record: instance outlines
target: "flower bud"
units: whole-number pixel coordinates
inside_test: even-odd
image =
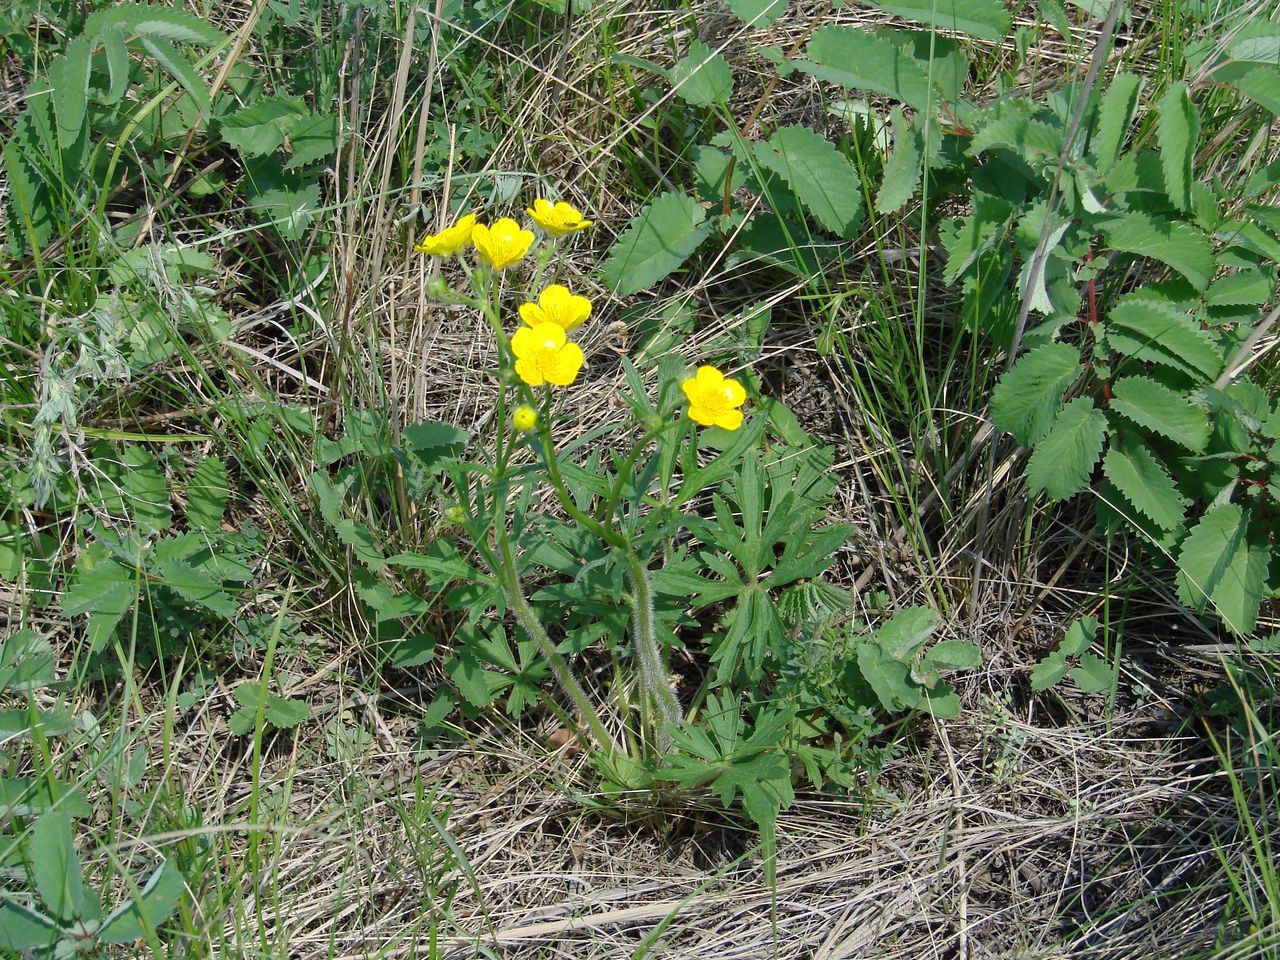
[[[450,523],[459,524],[463,522],[465,518],[465,512],[461,506],[455,504],[448,507],[444,510],[444,516]]]
[[[537,423],[537,413],[530,407],[526,405],[521,405],[514,410],[512,417],[512,423],[516,429],[525,432],[533,429]]]
[[[427,282],[425,288],[428,295],[434,299],[439,300],[443,300],[448,298],[452,295],[452,291],[443,277],[437,275],[430,278]]]

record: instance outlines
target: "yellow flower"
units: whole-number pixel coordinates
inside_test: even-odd
[[[414,247],[415,251],[435,256],[446,257],[454,255],[470,244],[477,217],[473,214],[469,214],[456,221],[453,225],[438,233],[429,235]]]
[[[584,360],[583,352],[577,344],[567,341],[565,330],[555,323],[541,323],[532,327],[522,327],[516,331],[511,340],[511,348],[516,357],[515,372],[529,386],[538,386],[546,382],[554,385],[567,386],[575,380]]]
[[[554,203],[542,198],[534,200],[534,206],[526,210],[536,223],[551,235],[557,237],[584,229],[592,225],[592,221],[584,220],[580,211],[563,201]]]
[[[522,229],[517,222],[509,218],[501,218],[491,226],[475,225],[471,235],[471,240],[482,259],[495,269],[500,270],[522,259],[527,253],[534,240],[534,235],[531,231]]]
[[[537,420],[537,414],[534,409],[526,405],[521,405],[516,408],[513,413],[512,420],[514,427],[522,432],[531,430],[536,426]]]
[[[538,303],[524,303],[519,308],[520,317],[531,327],[544,323],[553,323],[570,332],[580,326],[589,318],[592,307],[591,303],[586,297],[571,294],[567,288],[558,284],[550,284],[539,296]]]
[[[743,422],[743,413],[736,408],[741,406],[746,398],[745,389],[736,381],[725,377],[715,366],[703,365],[698,368],[695,377],[683,381],[682,388],[690,404],[688,412],[691,419],[704,426],[718,426],[728,430],[736,430]]]

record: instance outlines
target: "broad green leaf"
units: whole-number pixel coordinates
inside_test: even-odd
[[[781,16],[787,9],[786,0],[726,0],[729,7],[739,19],[749,26],[760,27],[769,25]]]
[[[788,62],[802,72],[851,89],[868,90],[885,94],[920,111],[928,111],[931,98],[928,76],[917,61],[891,42],[857,27],[828,26],[817,29],[806,48],[808,60],[792,60]]]
[[[1142,78],[1130,73],[1122,72],[1116,75],[1102,98],[1098,113],[1096,126],[1090,144],[1090,150],[1094,158],[1097,171],[1102,175],[1111,169],[1123,150],[1142,86]]]
[[[1203,450],[1208,441],[1210,428],[1206,411],[1183,395],[1153,380],[1143,377],[1133,376],[1119,379],[1113,385],[1111,408],[1138,424],[1180,444],[1195,452]]]
[[[55,921],[19,901],[6,891],[0,889],[0,949],[17,952],[40,948],[52,948],[62,939],[62,932]]]
[[[759,163],[780,176],[791,188],[808,211],[828,230],[843,237],[848,237],[857,225],[861,215],[861,192],[857,172],[832,143],[825,138],[803,126],[788,126],[777,130],[767,143],[756,143],[754,152]]]
[[[1199,136],[1199,116],[1184,82],[1178,81],[1171,84],[1161,101],[1157,134],[1166,189],[1169,199],[1178,210],[1188,212],[1191,208],[1192,164]]]
[[[259,709],[261,709],[264,723],[280,729],[292,728],[310,717],[310,706],[304,701],[284,698],[268,693],[265,704],[261,703],[261,688],[257,682],[246,682],[235,688],[234,695],[241,705],[228,719],[228,728],[233,735],[241,736],[255,729]]]
[[[1274,295],[1276,287],[1275,277],[1272,271],[1260,268],[1239,271],[1225,276],[1213,282],[1205,296],[1205,304],[1212,306],[1254,306],[1267,302]]]
[[[1082,691],[1089,693],[1103,693],[1111,690],[1114,682],[1114,672],[1106,660],[1094,654],[1086,652],[1080,657],[1080,665],[1069,672],[1072,679]]]
[[[889,12],[908,20],[925,23],[940,29],[993,41],[1003,40],[1009,31],[1010,15],[999,0],[876,0],[877,5]]]
[[[1005,148],[1025,157],[1031,157],[1038,154],[1042,157],[1056,157],[1061,154],[1063,145],[1063,134],[1061,130],[1043,121],[1030,116],[1014,102],[1012,109],[997,113],[981,126],[969,142],[968,152],[975,156],[996,148]]]
[[[1038,663],[1032,670],[1030,674],[1030,681],[1031,689],[1035,692],[1041,692],[1053,686],[1061,680],[1068,670],[1068,664],[1065,656],[1059,650],[1051,653]]]
[[[75,730],[74,718],[62,709],[36,710],[33,718],[31,709],[17,708],[9,710],[0,710],[0,743],[19,737],[27,738],[33,734],[35,725],[39,726],[41,734],[46,738],[64,736]]]
[[[0,818],[21,817],[31,817],[52,809],[63,811],[72,818],[83,818],[91,815],[92,809],[79,788],[68,782],[55,780],[51,783],[49,778],[43,777],[25,777],[0,778]]]
[[[1199,290],[1204,290],[1213,276],[1215,268],[1210,240],[1202,231],[1185,222],[1157,219],[1143,213],[1133,212],[1117,224],[1106,229],[1105,233],[1108,246],[1112,249],[1123,251],[1159,260],[1180,273]]]
[[[1090,616],[1085,616],[1079,618],[1070,625],[1058,647],[1059,651],[1066,656],[1079,657],[1095,640],[1098,623],[1096,617]]]
[[[289,128],[288,137],[292,153],[282,169],[287,171],[297,169],[320,159],[331,156],[338,147],[338,119],[332,114],[313,114],[304,118]]]
[[[283,239],[300,242],[305,236],[320,206],[320,185],[315,182],[307,182],[297,189],[275,189],[265,191],[254,198],[253,207],[257,209],[265,224],[274,227]]]
[[[377,572],[386,562],[383,554],[368,526],[360,522],[349,519],[338,519],[333,524],[334,531],[342,541],[352,548],[358,560],[372,571]]]
[[[170,558],[159,564],[156,571],[160,584],[172,590],[189,602],[212,612],[228,620],[234,618],[239,609],[239,603],[223,586],[189,564],[179,559]]]
[[[65,617],[74,617],[84,613],[107,612],[117,612],[120,616],[133,604],[136,589],[134,572],[110,559],[104,559],[94,564],[82,557],[68,576],[62,600],[62,611]]]
[[[908,665],[890,655],[874,641],[868,641],[858,646],[856,655],[858,670],[876,695],[885,711],[892,712],[915,708],[920,703],[919,689],[910,681]]]
[[[97,12],[85,20],[84,35],[91,38],[100,36],[102,32],[110,28],[119,28],[128,34],[202,46],[214,46],[226,40],[226,36],[205,19],[175,8],[137,3],[128,3]]]
[[[602,267],[602,276],[606,285],[619,295],[626,296],[649,288],[678,268],[698,247],[709,233],[710,225],[706,221],[706,211],[696,200],[682,193],[670,192],[660,196],[631,221],[627,229],[609,251],[610,258]]]
[[[200,109],[207,113],[209,109],[209,92],[190,61],[168,41],[144,34],[141,38],[141,43],[147,51],[183,88],[192,98]]]
[[[140,445],[133,445],[126,448],[123,458],[125,470],[120,483],[126,509],[143,530],[151,532],[161,532],[170,525],[172,512],[169,502],[168,486],[160,466],[152,454]]]
[[[127,91],[129,83],[130,60],[123,32],[119,27],[113,27],[104,31],[100,39],[103,45],[105,58],[108,66],[109,84],[108,88],[102,96],[102,101],[109,105],[118,103],[124,96]]]
[[[926,607],[910,607],[896,614],[882,625],[875,633],[875,640],[883,650],[895,659],[904,661],[912,657],[919,648],[936,630],[938,625],[938,612]]]
[[[1052,429],[1037,445],[1027,465],[1027,481],[1031,492],[1042,490],[1053,500],[1064,500],[1078,493],[1088,485],[1107,434],[1106,418],[1086,396],[1070,401],[1061,411]]]
[[[180,870],[167,860],[153,872],[136,896],[129,899],[106,916],[97,936],[99,940],[109,943],[128,943],[154,932],[156,928],[176,911],[187,890]]]
[[[715,54],[704,44],[695,40],[690,45],[687,55],[675,64],[671,71],[670,78],[676,93],[687,102],[697,106],[710,107],[727,103],[732,94],[733,86],[733,77],[729,66],[722,56]]]
[[[1237,82],[1236,86],[1239,91],[1262,106],[1275,115],[1280,116],[1280,68],[1268,65],[1261,65],[1255,67]]]
[[[1247,635],[1253,632],[1267,577],[1269,554],[1265,542],[1255,542],[1249,531],[1251,515],[1236,504],[1224,503],[1210,509],[1190,531],[1182,543],[1178,558],[1178,587],[1180,600],[1197,610],[1204,610],[1210,603],[1233,634]]]
[[[1187,503],[1162,465],[1142,442],[1126,437],[1123,443],[1113,443],[1104,458],[1103,467],[1106,476],[1133,507],[1165,530],[1175,530],[1181,526]]]
[[[940,641],[928,650],[923,659],[926,665],[935,669],[965,670],[974,669],[981,665],[982,657],[980,648],[974,642],[952,639]]]
[[[59,69],[50,68],[49,74],[58,126],[58,143],[64,149],[74,143],[81,133],[88,105],[91,50],[88,41],[82,36],[69,41],[63,56],[54,63]]]
[[[921,177],[923,153],[922,139],[914,125],[907,122],[900,107],[894,106],[890,115],[893,132],[893,152],[885,162],[882,182],[875,201],[875,211],[884,214],[896,212],[909,201],[914,194]]]
[[[1034,446],[1047,434],[1055,422],[1066,389],[1077,379],[1081,370],[1078,348],[1062,343],[1048,343],[1022,356],[1001,378],[992,395],[991,418],[998,428],[1013,435],[1021,446]]]
[[[1135,361],[1156,363],[1182,372],[1200,382],[1209,382],[1219,374],[1223,363],[1221,351],[1195,321],[1174,307],[1158,301],[1129,298],[1113,307],[1108,318],[1107,342],[1121,355]]]
[[[65,811],[47,810],[37,819],[29,843],[32,879],[44,905],[54,916],[68,923],[76,920],[95,919],[98,906],[84,886],[82,869],[74,848],[70,818]]]
[[[308,115],[307,105],[299,98],[288,95],[257,100],[247,107],[221,118],[219,128],[224,141],[245,156],[258,156],[272,153],[282,144],[286,135]]]
[[[189,529],[213,533],[219,530],[225,511],[230,490],[226,465],[219,457],[206,457],[197,465],[187,489],[186,519]]]

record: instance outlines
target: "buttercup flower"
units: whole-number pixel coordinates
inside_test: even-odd
[[[534,409],[526,405],[521,405],[514,410],[512,417],[512,422],[515,428],[523,432],[531,430],[536,426],[537,420],[537,414]]]
[[[429,235],[414,247],[415,251],[435,256],[446,257],[456,254],[470,243],[477,218],[474,214],[469,214],[456,221],[453,225],[438,233]]]
[[[529,386],[538,386],[546,382],[554,385],[567,386],[575,380],[585,358],[578,344],[568,342],[564,328],[554,323],[541,323],[531,327],[525,326],[516,331],[511,340],[511,348],[516,357],[515,372]]]
[[[471,232],[471,240],[482,259],[495,269],[500,270],[522,259],[527,253],[534,240],[534,235],[531,231],[523,229],[517,222],[509,218],[501,218],[489,227],[478,223]]]
[[[589,318],[592,307],[591,303],[586,297],[571,294],[567,288],[558,284],[550,284],[539,296],[538,303],[524,303],[519,308],[520,317],[530,326],[534,327],[541,323],[552,323],[561,327],[567,332],[574,330]]]
[[[584,220],[580,211],[563,201],[554,203],[542,198],[534,200],[534,206],[526,210],[536,223],[551,235],[557,237],[584,229],[592,225],[592,221]]]
[[[715,366],[703,365],[697,369],[695,377],[684,380],[681,387],[690,404],[688,412],[691,419],[702,426],[718,426],[728,430],[736,430],[743,421],[743,413],[736,408],[741,406],[746,398],[745,390],[736,380],[726,378]]]

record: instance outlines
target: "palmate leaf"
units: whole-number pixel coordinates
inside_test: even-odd
[[[1217,376],[1224,362],[1220,348],[1213,341],[1192,319],[1169,304],[1153,300],[1129,298],[1116,305],[1108,316],[1107,340],[1112,349],[1130,360],[1155,363],[1183,373],[1199,382],[1209,382]]]
[[[602,267],[602,276],[607,286],[620,295],[629,295],[651,287],[681,265],[705,239],[710,229],[703,206],[691,197],[681,193],[669,192],[660,196],[637,215],[609,252],[610,258]]]
[[[991,418],[998,428],[1013,435],[1022,446],[1032,446],[1039,442],[1054,424],[1066,390],[1080,373],[1080,356],[1076,347],[1060,343],[1049,343],[1025,354],[1001,378],[992,395]]]
[[[1153,380],[1144,377],[1132,376],[1119,379],[1113,385],[1111,408],[1138,424],[1180,444],[1195,452],[1203,451],[1209,437],[1210,427],[1206,411],[1185,396]]]
[[[1042,490],[1054,500],[1064,500],[1078,493],[1087,486],[1101,452],[1107,433],[1106,418],[1087,397],[1079,397],[1062,408],[1052,429],[1037,446],[1028,463],[1027,470],[1028,485],[1032,492]]]
[[[1267,575],[1269,552],[1264,542],[1256,542],[1250,535],[1251,514],[1234,503],[1224,503],[1210,509],[1191,530],[1183,541],[1178,558],[1178,587],[1180,599],[1197,610],[1204,610],[1210,603],[1233,633],[1245,636],[1253,631]]]
[[[1147,214],[1136,212],[1128,214],[1117,224],[1108,228],[1105,233],[1109,248],[1159,260],[1180,273],[1199,290],[1204,290],[1212,278],[1215,268],[1210,240],[1206,234],[1188,223],[1153,218]]]
[[[1174,530],[1181,526],[1187,504],[1164,467],[1141,441],[1126,436],[1123,442],[1113,444],[1104,458],[1103,467],[1105,475],[1132,507],[1153,521],[1164,530]]]
[[[847,238],[859,222],[861,213],[861,194],[857,172],[832,143],[825,138],[803,126],[788,126],[776,131],[767,143],[756,143],[754,150],[758,162],[781,177],[793,190],[801,202],[827,230]]]
[[[1191,100],[1185,83],[1178,81],[1171,84],[1161,101],[1157,135],[1167,195],[1177,210],[1187,212],[1191,209],[1192,164],[1200,127],[1199,114]]]
[[[1136,107],[1142,84],[1141,78],[1133,74],[1123,72],[1116,75],[1103,97],[1098,111],[1096,127],[1090,143],[1090,151],[1094,158],[1097,171],[1103,175],[1115,164],[1125,144],[1129,127]]]
[[[908,20],[929,24],[937,28],[993,41],[1002,40],[1008,32],[1010,24],[1010,15],[999,0],[876,0],[878,6],[889,12]]]
[[[928,76],[915,59],[887,40],[855,27],[828,26],[816,30],[806,48],[807,60],[792,60],[787,62],[804,73],[853,89],[868,90],[885,94],[920,111],[927,111],[931,96]]]

